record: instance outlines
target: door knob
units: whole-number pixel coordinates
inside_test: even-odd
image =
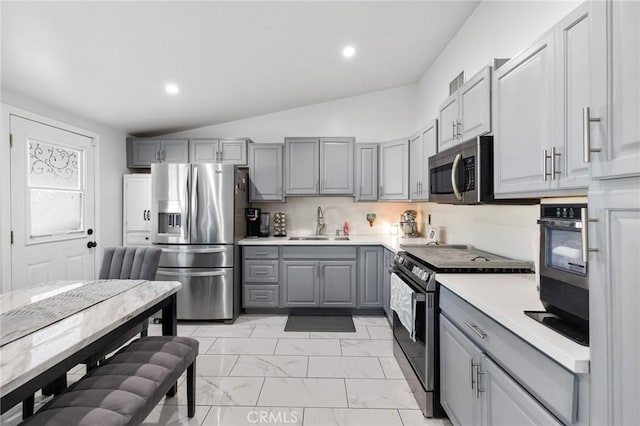
[[[87,243],[87,247],[89,248],[93,248],[97,246],[97,243],[94,241],[90,241]]]

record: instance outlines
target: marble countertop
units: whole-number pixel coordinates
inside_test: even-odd
[[[582,346],[539,323],[525,315],[522,311],[529,310],[544,310],[539,298],[534,274],[439,274],[436,279],[442,285],[505,327],[567,369],[575,373],[584,374],[589,373],[590,355],[589,347]]]
[[[5,394],[12,391],[70,356],[88,344],[100,338],[137,315],[178,291],[181,287],[180,282],[166,281],[147,281],[126,291],[19,339],[0,347],[0,393]],[[0,297],[0,311],[6,312],[17,307],[58,294],[65,289],[73,289],[84,283],[80,281],[73,282],[63,281],[6,293]]]
[[[292,235],[287,237],[246,238],[239,241],[238,245],[249,245],[253,246],[260,245],[286,245],[309,246],[325,246],[329,245],[333,246],[342,245],[378,245],[383,246],[395,253],[399,251],[402,245],[426,245],[427,239],[422,237],[408,238],[396,236],[378,235],[371,236],[355,235],[350,235],[348,240],[291,240],[288,238],[298,235]]]

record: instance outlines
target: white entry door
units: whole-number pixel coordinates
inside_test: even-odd
[[[11,223],[13,234],[13,241],[11,253],[11,275],[12,289],[28,287],[50,280],[94,279],[95,247],[95,220],[94,193],[95,187],[93,138],[17,116],[10,115],[10,128],[13,144],[11,150]]]

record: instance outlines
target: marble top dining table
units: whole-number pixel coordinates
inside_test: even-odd
[[[175,333],[175,316],[170,313],[175,311],[175,295],[181,287],[180,282],[168,281],[142,281],[113,296],[61,319],[52,319],[53,323],[27,334],[0,347],[0,394],[3,400],[3,413],[6,409],[5,396],[20,388],[21,393],[31,390],[27,386],[33,381],[37,391],[37,378],[43,376],[50,369],[67,367],[76,355],[84,356],[88,348],[96,346],[103,340],[129,326],[133,327],[146,317],[152,315],[155,308],[163,308],[163,334]],[[29,288],[0,294],[0,315],[8,313],[35,303],[42,303],[43,299],[54,298],[57,303],[74,303],[59,296],[66,291],[75,291],[85,285],[96,286],[96,281],[56,281]],[[121,280],[103,280],[105,286]]]

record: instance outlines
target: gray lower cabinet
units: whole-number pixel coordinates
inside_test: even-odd
[[[320,288],[320,305],[327,307],[356,307],[356,271],[357,261],[348,262],[340,261],[330,261],[328,262],[321,262],[319,266],[320,276],[319,284]]]
[[[473,343],[442,315],[440,315],[440,380],[441,388],[440,392],[441,404],[454,425],[469,425],[480,424],[480,406],[475,401],[475,370],[479,364],[481,353]]]
[[[282,303],[284,307],[314,306],[319,307],[356,307],[356,261],[283,261],[283,286]]]
[[[285,307],[319,306],[320,302],[319,268],[320,264],[316,261],[283,261],[282,304]]]
[[[359,248],[359,255],[358,300],[358,306],[362,308],[375,307],[383,307],[382,283],[383,279],[383,249],[380,247],[368,247],[364,246]]]
[[[242,305],[246,308],[278,308],[280,305],[280,270],[279,247],[275,246],[245,246],[243,249],[243,268],[242,272],[243,280]]]
[[[383,266],[383,278],[382,282],[383,288],[382,287],[383,301],[383,308],[389,324],[393,324],[393,317],[392,312],[390,306],[390,286],[391,270],[393,259],[393,254],[390,250],[384,249]]]
[[[558,425],[562,424],[510,376],[485,354],[463,333],[441,313],[440,318],[440,345],[441,403],[454,425],[481,425],[485,426],[498,425]]]
[[[285,246],[243,246],[243,308],[290,308],[311,307],[334,308],[380,308],[383,304],[383,276],[384,252],[382,247],[376,246]],[[391,261],[391,253],[389,251],[387,263]]]

